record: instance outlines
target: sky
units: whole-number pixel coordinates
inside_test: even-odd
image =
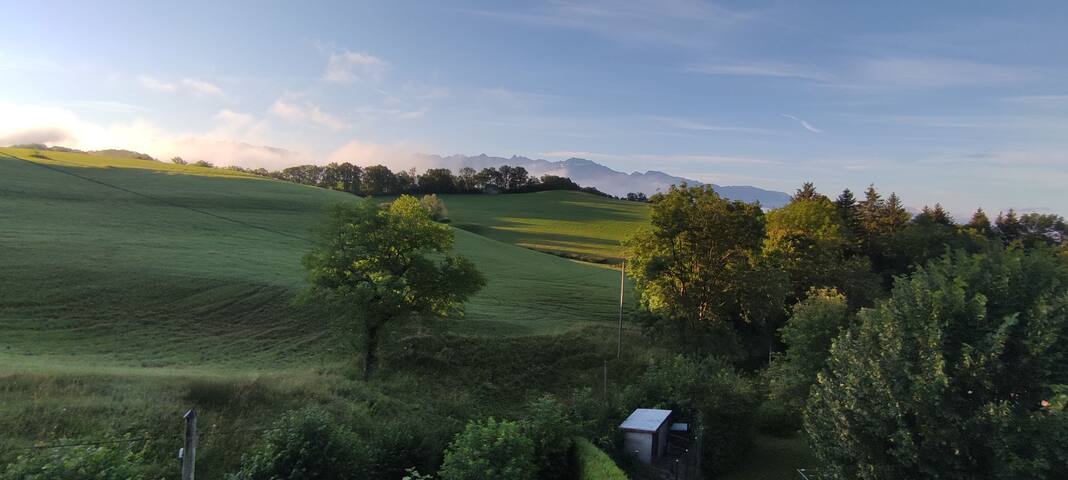
[[[397,166],[413,153],[515,155],[556,160],[580,156],[626,172],[655,170],[722,185],[749,185],[791,192],[807,180],[832,197],[847,187],[858,193],[873,183],[885,194],[895,191],[913,208],[938,202],[962,217],[976,208],[1068,213],[1068,2],[898,1],[894,2],[786,1],[705,2],[690,0],[475,2],[406,1],[374,2],[69,2],[0,0],[7,21],[0,31],[0,144],[45,143],[85,149],[128,148],[158,156],[269,168],[336,161]]]

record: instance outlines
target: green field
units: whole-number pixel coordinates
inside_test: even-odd
[[[30,158],[44,166],[0,156],[1,222],[6,226],[0,234],[0,258],[6,269],[0,285],[5,297],[0,315],[4,332],[0,353],[6,365],[35,363],[47,355],[73,355],[98,363],[144,366],[210,365],[239,367],[250,364],[274,367],[304,362],[325,330],[306,326],[317,319],[287,305],[304,283],[300,259],[326,204],[359,201],[356,196],[254,177],[232,176],[227,171],[125,159],[108,159],[44,151],[50,159]],[[474,260],[489,280],[487,288],[471,301],[466,317],[454,325],[460,332],[479,334],[536,334],[557,332],[616,318],[619,278],[611,272],[522,249],[456,229],[456,250]],[[6,154],[27,157],[33,152],[4,150]]]
[[[474,261],[489,283],[468,305],[466,318],[440,323],[406,325],[384,345],[382,376],[368,383],[356,380],[349,344],[324,311],[292,302],[305,285],[300,260],[328,204],[360,201],[352,195],[214,169],[46,151],[0,149],[0,424],[0,464],[30,445],[145,434],[156,459],[170,459],[179,444],[182,412],[196,406],[206,428],[197,467],[203,478],[219,478],[236,467],[239,455],[278,412],[313,404],[325,407],[368,433],[386,423],[432,425],[425,451],[435,452],[474,415],[515,416],[526,401],[544,392],[566,395],[581,386],[601,388],[604,360],[610,360],[609,384],[628,382],[657,353],[634,327],[624,333],[625,358],[614,360],[619,272],[532,250],[610,258],[618,255],[618,241],[644,221],[648,207],[574,192],[446,197],[456,236],[456,249]],[[427,335],[444,325],[450,335]]]
[[[592,261],[618,262],[622,257],[621,240],[628,238],[649,221],[648,204],[623,201],[572,191],[550,191],[529,194],[488,196],[484,195],[443,195],[454,226],[494,239],[549,253]]]

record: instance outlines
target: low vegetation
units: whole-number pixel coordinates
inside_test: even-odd
[[[575,463],[577,467],[576,479],[581,480],[625,480],[629,477],[614,463],[610,457],[587,440],[583,438],[577,438],[574,443]]]

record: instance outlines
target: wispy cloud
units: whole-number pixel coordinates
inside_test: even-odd
[[[1036,73],[1023,67],[974,62],[965,60],[935,57],[887,57],[861,61],[856,67],[853,73],[856,87],[930,88],[1003,85],[1027,81],[1037,78]]]
[[[49,72],[54,73],[63,71],[64,67],[58,63],[49,59],[41,58],[37,58],[15,57],[5,52],[0,51],[0,71],[17,71],[40,72]]]
[[[189,91],[195,94],[202,95],[222,95],[223,91],[220,87],[214,84],[202,80],[187,78],[181,81],[182,86]]]
[[[375,56],[360,52],[345,51],[340,53],[330,53],[326,69],[323,75],[323,80],[332,83],[351,83],[357,81],[378,81],[388,67],[387,63]]]
[[[808,122],[798,117],[792,115],[786,114],[779,114],[783,117],[793,120],[797,122],[805,129],[811,132],[816,133],[823,133],[822,130],[815,127]]]
[[[684,118],[657,116],[649,116],[648,119],[667,125],[674,128],[693,131],[708,132],[742,133],[765,134],[772,133],[772,131],[767,129],[725,125],[718,125],[708,124]]]
[[[357,113],[366,121],[380,121],[384,119],[393,120],[413,120],[423,118],[426,114],[430,112],[430,107],[422,107],[414,109],[390,108],[365,107],[357,110]]]
[[[491,103],[498,106],[513,108],[526,108],[535,106],[561,97],[555,96],[557,95],[519,91],[503,87],[481,89],[476,92],[477,97],[480,101]]]
[[[699,0],[596,0],[592,1],[558,0],[523,11],[508,11],[486,10],[471,12],[478,15],[530,25],[587,31],[625,43],[663,44],[696,46],[708,44],[711,37],[762,16],[757,13],[735,10]]]
[[[1004,100],[1009,103],[1044,108],[1053,108],[1068,107],[1068,95],[1064,94],[1050,94],[1046,95],[1026,95],[1006,97]]]
[[[765,158],[707,154],[676,154],[668,155],[646,154],[619,154],[584,151],[551,151],[542,153],[539,155],[551,159],[581,158],[598,161],[635,163],[658,168],[663,168],[674,165],[691,167],[696,164],[715,165],[780,165],[784,162]]]
[[[142,75],[138,78],[141,85],[146,89],[159,92],[174,92],[177,88],[175,84],[165,82],[153,77],[145,75]]]
[[[708,62],[688,66],[683,71],[718,76],[748,76],[782,78],[794,78],[821,81],[827,81],[833,78],[830,74],[806,66],[783,63],[740,63],[718,62]]]
[[[346,128],[347,124],[339,118],[323,111],[320,107],[309,102],[301,102],[289,101],[279,98],[270,106],[270,113],[278,117],[294,123],[305,123],[318,126],[325,127],[331,130],[340,130]]]
[[[75,100],[71,101],[63,102],[64,106],[77,110],[87,110],[112,113],[134,113],[146,111],[146,109],[142,107],[122,102],[103,100]]]
[[[141,86],[149,90],[162,93],[169,93],[184,92],[199,96],[224,96],[224,91],[217,85],[200,79],[190,78],[184,78],[174,82],[170,82],[146,75],[140,75],[138,79]]]

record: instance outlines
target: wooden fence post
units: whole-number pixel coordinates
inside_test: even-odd
[[[182,458],[182,480],[195,480],[195,460],[197,444],[197,438],[196,415],[195,409],[190,409],[183,417],[186,423],[185,432],[185,441]]]

